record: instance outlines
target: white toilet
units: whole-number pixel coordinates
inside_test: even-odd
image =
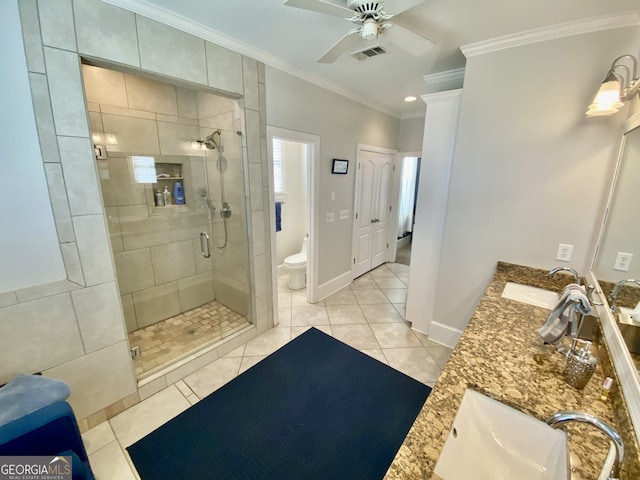
[[[297,290],[305,288],[306,284],[306,274],[307,252],[307,236],[303,240],[302,249],[299,253],[286,257],[284,261],[284,267],[289,274],[290,277],[288,286],[292,290]]]

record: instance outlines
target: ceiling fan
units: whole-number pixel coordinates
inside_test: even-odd
[[[333,63],[342,53],[349,53],[367,48],[369,41],[383,38],[388,41],[395,44],[416,56],[420,56],[427,52],[434,42],[421,34],[411,30],[406,23],[406,17],[403,13],[427,0],[381,0],[377,1],[357,0],[341,0],[346,6],[326,0],[285,0],[284,5],[305,9],[320,13],[341,17],[355,24],[356,28],[352,29],[328,50],[324,54],[317,62],[322,63]],[[392,13],[388,13],[383,9],[387,6],[393,8]]]

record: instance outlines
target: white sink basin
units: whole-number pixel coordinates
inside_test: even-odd
[[[559,300],[559,296],[557,293],[535,287],[508,282],[503,290],[502,297],[514,300],[531,305],[552,310],[557,304]]]
[[[569,479],[566,433],[562,430],[552,428],[545,423],[468,388],[464,395],[445,445],[435,467],[434,472],[445,480],[540,480],[544,479],[563,480]]]

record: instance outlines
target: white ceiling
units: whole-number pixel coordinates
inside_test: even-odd
[[[403,98],[408,95],[418,96],[428,92],[423,76],[429,74],[465,67],[465,58],[460,51],[460,46],[537,28],[599,16],[638,10],[638,0],[428,0],[407,12],[413,28],[436,42],[435,46],[421,57],[416,57],[392,45],[387,46],[391,54],[360,61],[345,54],[332,64],[319,64],[315,61],[354,25],[340,18],[282,5],[284,0],[105,0],[129,8],[143,4],[157,6],[230,37],[255,50],[253,57],[278,68],[286,69],[307,79],[349,95],[397,116],[407,116],[424,111],[424,103],[419,100],[411,104],[404,103]],[[392,13],[394,0],[388,0],[386,10]],[[336,3],[346,6],[346,0],[326,0]]]

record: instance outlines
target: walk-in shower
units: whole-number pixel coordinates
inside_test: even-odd
[[[96,159],[121,299],[132,352],[140,352],[133,362],[138,378],[145,378],[202,348],[212,345],[249,326],[251,312],[244,162],[240,137],[234,129],[241,111],[235,100],[120,72],[83,64],[84,82],[94,144],[102,146],[107,158]],[[209,241],[219,247],[209,249]]]

